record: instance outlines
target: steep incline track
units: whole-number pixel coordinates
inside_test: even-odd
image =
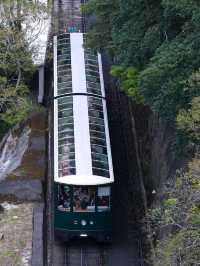
[[[65,266],[105,266],[105,252],[103,248],[92,246],[83,246],[85,245],[77,247],[76,246],[72,246],[66,247],[65,252]]]
[[[85,1],[77,0],[57,0],[55,1],[54,2],[54,18],[56,25],[56,32],[58,32],[62,33],[66,28],[66,30],[70,27],[76,27],[76,30],[82,32],[84,31],[84,18],[82,17],[81,10],[81,3]]]
[[[48,201],[49,208],[47,214],[49,224],[48,249],[47,253],[48,260],[47,265],[52,266],[144,266],[140,236],[139,232],[135,235],[135,228],[134,213],[131,209],[133,205],[129,196],[130,192],[128,188],[130,187],[129,176],[130,174],[127,165],[127,161],[134,162],[133,158],[127,152],[126,138],[131,138],[128,134],[129,127],[123,124],[129,123],[128,118],[129,115],[125,107],[126,103],[126,99],[123,95],[123,102],[119,97],[120,93],[110,85],[109,77],[105,78],[105,87],[107,91],[108,109],[109,122],[112,148],[114,162],[116,181],[114,185],[113,206],[113,215],[114,219],[113,226],[113,242],[111,246],[104,246],[93,243],[88,244],[83,242],[83,243],[67,245],[54,238],[53,217],[53,185],[52,181],[53,175],[53,169],[49,166],[49,174]],[[84,19],[81,14],[80,4],[84,1],[78,0],[54,0],[54,31],[62,33],[67,27],[75,26],[77,30],[84,31],[85,26]],[[53,123],[52,114],[50,111],[49,116],[49,123],[51,128]],[[49,143],[50,148],[54,136],[50,136]],[[52,151],[49,157],[49,162],[53,157],[53,146]],[[129,144],[129,150],[134,151],[134,147]],[[109,66],[106,70],[107,76],[109,72]]]

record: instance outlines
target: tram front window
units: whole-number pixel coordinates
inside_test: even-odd
[[[73,190],[73,211],[76,212],[95,212],[95,188],[91,187],[74,187]]]
[[[58,210],[62,211],[66,211],[69,212],[70,210],[70,187],[67,185],[59,185],[58,190]]]
[[[98,201],[97,199],[98,205],[98,212],[100,212],[109,211],[110,209],[110,187],[108,186],[104,187],[98,187],[98,193],[97,197]]]

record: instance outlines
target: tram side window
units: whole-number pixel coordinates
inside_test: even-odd
[[[104,187],[98,187],[98,193],[97,197],[98,207],[98,212],[100,212],[109,211],[110,209],[110,187],[108,186]]]
[[[58,190],[58,210],[63,211],[69,212],[70,210],[70,187],[67,185],[59,185]]]
[[[76,212],[95,212],[95,188],[91,187],[74,187],[73,190],[73,211]]]

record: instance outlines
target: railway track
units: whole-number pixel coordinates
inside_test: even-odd
[[[71,246],[65,248],[65,262],[64,266],[105,266],[106,264],[106,256],[104,248],[99,247],[91,246],[84,245],[84,246],[77,247]]]
[[[56,24],[57,26],[55,30],[58,32],[63,33],[64,30],[68,31],[70,26],[71,28],[72,26],[76,28],[76,31],[78,31],[82,32],[85,28],[84,23],[84,19],[82,15],[81,8],[81,3],[85,3],[85,0],[57,0],[55,1],[54,2],[54,16],[57,20]]]

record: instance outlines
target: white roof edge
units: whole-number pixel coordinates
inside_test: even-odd
[[[62,183],[68,185],[81,185],[79,186],[99,185],[110,184],[114,182],[114,180],[112,180],[109,178],[93,175],[89,176],[79,175],[70,175],[66,176],[57,178],[54,179],[55,182]]]

